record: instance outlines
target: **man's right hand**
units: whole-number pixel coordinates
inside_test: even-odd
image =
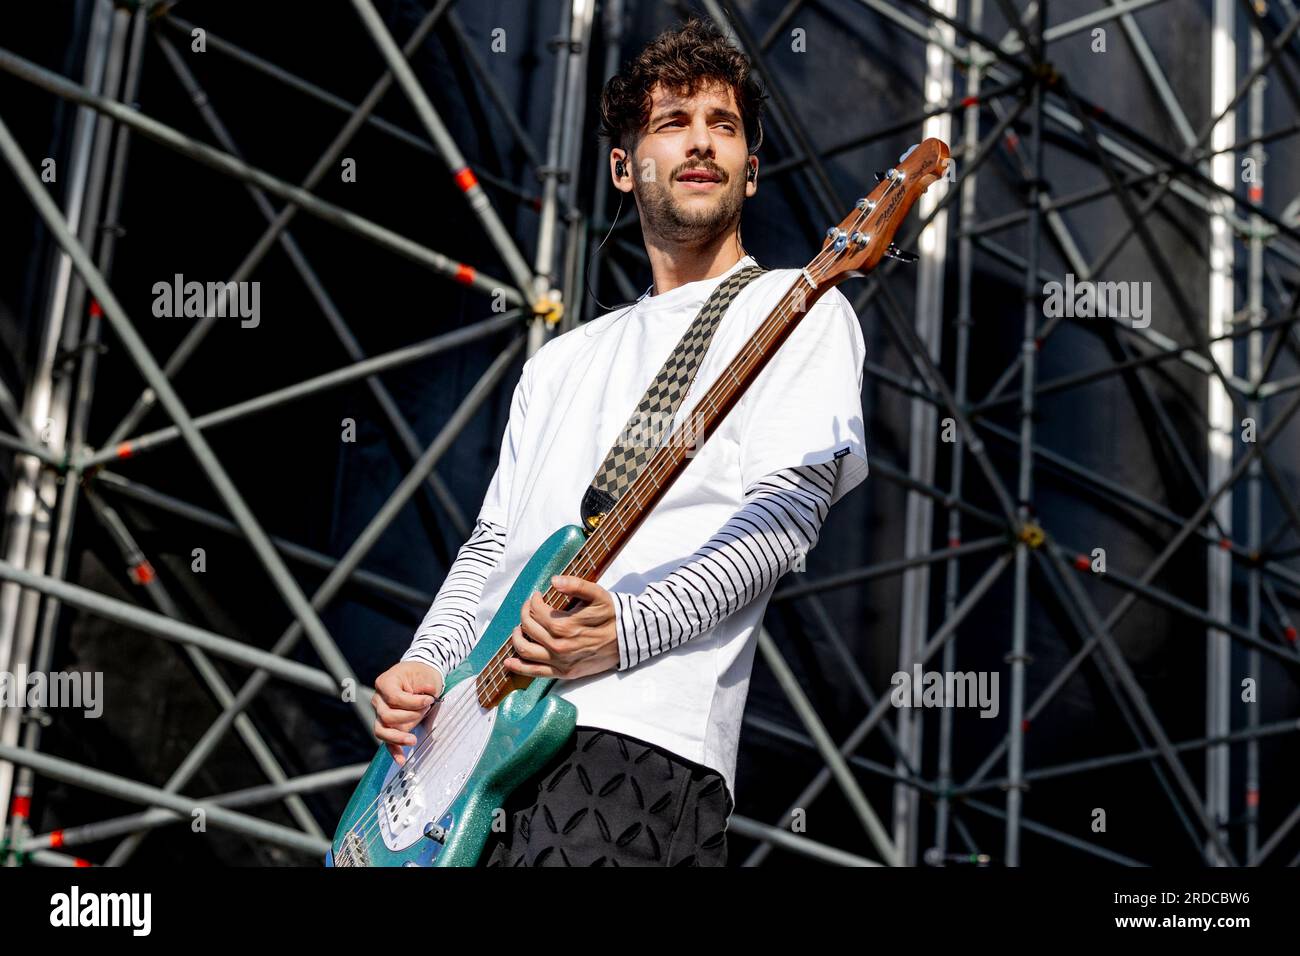
[[[385,745],[399,766],[404,765],[405,759],[401,747],[415,744],[417,739],[410,731],[423,720],[435,698],[442,694],[443,679],[435,667],[416,661],[405,661],[397,664],[379,676],[375,683],[376,692],[371,701],[377,715],[374,731],[376,738]]]

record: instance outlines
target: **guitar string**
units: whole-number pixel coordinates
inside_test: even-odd
[[[437,750],[440,743],[454,743],[461,739],[461,732],[476,709],[462,704],[448,716],[450,725],[446,727],[431,727],[425,738],[400,769],[400,773],[413,772],[415,777],[409,783],[416,787],[432,773],[436,765],[430,767],[424,772],[420,772],[419,767],[428,762],[432,751]],[[373,836],[378,829],[379,803],[383,797],[382,790],[352,828],[352,833],[365,838],[368,847],[374,845]],[[505,662],[510,656],[497,661],[494,653],[494,664],[489,670],[480,674],[476,680],[476,688],[481,686],[485,675],[495,687],[498,676],[505,672]],[[874,206],[861,212],[853,227],[857,231],[883,199],[902,183],[902,179],[893,179]],[[757,338],[751,339],[746,347],[747,351],[758,341],[763,340],[760,351],[784,325],[783,319],[776,329],[767,329],[767,322]],[[622,510],[616,505],[610,521],[602,522],[601,530],[608,526],[622,527]],[[829,246],[819,252],[806,268],[821,265],[820,260],[828,255],[836,256],[840,255]],[[582,576],[579,570],[589,558],[585,555],[579,555],[576,561],[566,569],[565,574],[573,572],[575,576]],[[788,300],[797,287],[797,281],[783,296],[773,313],[784,309],[790,304]],[[639,475],[632,489],[621,501],[631,501],[637,497],[635,487],[642,483]],[[644,474],[657,476],[653,460]],[[706,394],[698,405],[713,404]],[[435,738],[432,732],[436,728],[444,731]],[[357,834],[357,826],[365,826],[365,830]],[[673,466],[664,467],[665,474]]]

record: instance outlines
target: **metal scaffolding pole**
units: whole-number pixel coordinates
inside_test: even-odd
[[[583,92],[594,18],[594,3],[590,0],[570,0],[561,4],[562,14],[558,31],[548,46],[554,57],[552,108],[545,162],[538,171],[543,190],[534,267],[535,279],[534,293],[538,301],[551,301],[552,314],[547,321],[534,321],[529,330],[528,354],[533,355],[545,342],[556,322],[568,308],[575,308],[578,292],[568,268],[561,270],[559,263],[559,219],[563,216],[567,243],[572,243],[577,222],[573,214],[573,201],[580,157],[576,148],[585,113]],[[561,308],[558,317],[554,311],[555,304]]]
[[[98,311],[84,309],[84,286],[74,278],[62,343],[64,356],[76,355],[75,374],[64,374],[56,384],[56,403],[66,427],[66,441],[60,444],[52,433],[51,449],[73,459],[80,455],[84,446],[97,359],[96,350],[100,329]],[[83,244],[93,251],[96,237],[102,233],[98,263],[105,275],[110,274],[117,236],[114,228],[120,214],[130,132],[119,128],[111,168],[106,170],[113,124],[102,115],[98,118],[92,168],[92,187],[85,215],[78,231]],[[105,73],[104,90],[116,96],[117,76],[121,71],[121,101],[133,105],[138,93],[146,28],[144,11],[137,8],[131,15],[120,9],[114,13],[114,41]],[[28,568],[47,567],[51,577],[66,578],[69,565],[73,527],[78,497],[78,483],[64,480],[61,462],[56,469],[46,469],[41,476],[41,499],[58,501],[48,565],[31,560]],[[39,629],[31,661],[33,674],[50,670],[60,609],[57,599],[31,591],[24,593],[24,604],[33,607],[43,599],[43,614],[31,623]],[[11,843],[22,844],[28,835],[26,814],[19,809],[30,807],[34,789],[34,774],[26,766],[18,771],[8,831]],[[39,747],[44,722],[28,711],[20,746],[33,751]],[[102,224],[96,208],[104,179],[109,183],[104,195]],[[130,45],[124,68],[120,69],[122,46],[129,33]],[[11,805],[0,785],[0,808]],[[5,716],[20,717],[17,709],[10,709]],[[10,743],[10,736],[0,731],[0,740]],[[5,837],[4,825],[0,822],[0,838]]]
[[[30,752],[0,744],[0,759],[30,767],[47,777],[142,805],[163,807],[193,821],[202,820],[216,826],[301,852],[319,858],[328,850],[330,841],[315,837],[232,810],[206,799],[189,798],[48,755]]]
[[[1253,382],[1259,382],[1263,375],[1263,345],[1261,328],[1265,323],[1263,289],[1264,222],[1257,216],[1252,216],[1248,244],[1247,319],[1251,331],[1245,343],[1247,376]],[[1247,707],[1246,724],[1252,735],[1246,745],[1246,765],[1244,787],[1246,827],[1244,857],[1248,865],[1257,865],[1260,857],[1259,834],[1259,804],[1262,786],[1259,742],[1256,736],[1261,724],[1258,707]],[[1253,201],[1260,202],[1263,198],[1266,156],[1260,138],[1264,130],[1265,82],[1261,77],[1251,88],[1249,100],[1248,134],[1254,138],[1250,151],[1259,181],[1251,188]],[[1260,553],[1262,533],[1262,494],[1261,481],[1262,459],[1258,459],[1248,468],[1246,546],[1251,552]],[[1257,564],[1247,570],[1248,590],[1247,628],[1257,639],[1260,635],[1262,573]],[[1263,37],[1258,25],[1250,31],[1250,63],[1253,70],[1263,58]],[[1246,654],[1246,674],[1260,684],[1260,651],[1252,646]],[[1260,421],[1261,403],[1253,397],[1247,401],[1246,418],[1256,422]]]
[[[1211,113],[1220,118],[1211,132],[1211,146],[1219,146],[1236,140],[1236,104],[1240,97],[1232,92],[1236,81],[1235,0],[1214,0],[1210,65]],[[1216,336],[1232,323],[1235,312],[1234,239],[1222,215],[1213,215],[1209,222],[1210,263],[1206,329],[1208,336]],[[1230,731],[1233,682],[1231,645],[1227,633],[1211,627],[1206,634],[1206,736],[1220,736]],[[1207,484],[1217,486],[1232,466],[1237,427],[1231,394],[1223,383],[1213,377],[1207,381]],[[1205,794],[1207,812],[1219,823],[1221,839],[1226,840],[1231,807],[1229,787],[1230,751],[1226,745],[1206,749]],[[1216,546],[1206,547],[1209,615],[1225,622],[1232,618],[1232,557]],[[1219,498],[1212,513],[1224,537],[1232,537],[1235,488]],[[1213,177],[1224,187],[1235,187],[1237,171],[1233,155],[1217,154],[1211,163]],[[1231,341],[1211,345],[1211,356],[1219,368],[1233,368],[1234,349]],[[1205,850],[1212,864],[1223,865],[1225,861],[1212,855],[1212,846]],[[1250,72],[1257,77],[1260,62]]]
[[[259,806],[271,802],[328,789],[344,784],[354,784],[365,772],[368,764],[354,764],[316,773],[308,774],[279,783],[262,785],[207,798],[210,802],[223,807]],[[188,819],[171,811],[154,808],[107,823],[93,823],[35,835],[25,841],[26,851],[53,846],[68,847],[87,844],[140,830],[155,829]]]
[[[63,455],[67,423],[67,379],[56,380],[55,367],[68,323],[78,327],[82,316],[68,308],[75,295],[73,262],[67,254],[58,257],[42,328],[40,349],[21,416],[51,454]],[[49,473],[42,472],[38,458],[27,456],[15,458],[14,480],[7,495],[5,562],[36,573],[44,573],[50,522],[41,512],[54,503]],[[70,229],[92,235],[103,173],[103,151],[108,130],[89,109],[77,110],[70,154],[65,216]],[[0,587],[0,672],[26,675],[36,650],[37,595],[21,592],[13,583],[6,583]],[[83,85],[115,95],[120,76],[125,20],[107,0],[94,2],[87,40]],[[20,712],[15,708],[0,709],[0,744],[15,745],[20,739]],[[0,807],[8,811],[14,779],[11,766],[0,763]],[[0,838],[4,837],[8,818],[21,828],[20,814],[0,812]],[[15,810],[27,805],[19,793]]]
[[[1006,792],[1006,830],[1004,856],[1008,866],[1020,866],[1020,820],[1024,789],[1022,777],[1024,760],[1024,712],[1029,616],[1029,570],[1030,550],[1042,537],[1033,507],[1033,455],[1038,318],[1041,308],[1037,283],[1041,221],[1039,194],[1043,177],[1043,154],[1042,139],[1044,82],[1034,83],[1030,115],[1028,204],[1030,211],[1027,230],[1021,356],[1021,395],[1019,407],[1019,453],[1017,491],[1017,518],[1021,527],[1015,549],[1012,643],[1006,659],[1011,669],[1010,705],[1008,709],[1008,784]],[[1047,0],[1038,0],[1035,35],[1030,53],[1041,74],[1045,53],[1044,36]],[[1029,39],[1021,32],[1026,47]]]
[[[959,236],[957,253],[958,287],[954,365],[954,397],[961,406],[968,402],[967,386],[969,371],[970,340],[974,322],[972,299],[973,244],[966,227],[976,219],[977,173],[965,173],[960,178]],[[938,748],[936,773],[938,796],[936,801],[933,844],[942,855],[948,853],[949,823],[952,809],[949,791],[953,783],[954,716],[952,709],[944,708],[939,715]],[[966,99],[969,104],[963,112],[962,146],[970,149],[979,143],[980,108],[978,99],[983,79],[982,67],[973,62],[967,70]],[[954,556],[946,562],[944,569],[944,617],[952,616],[960,598],[960,563]],[[958,433],[953,436],[949,474],[949,494],[955,500],[963,494],[964,459],[962,435]],[[962,510],[949,506],[946,538],[950,549],[960,546],[963,539]],[[968,11],[968,25],[972,30],[980,31],[983,17],[983,0],[971,0]],[[955,641],[944,646],[942,664],[945,673],[955,671],[956,645]]]

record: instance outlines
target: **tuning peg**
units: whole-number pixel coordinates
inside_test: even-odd
[[[891,243],[884,254],[886,257],[900,260],[906,263],[911,263],[916,262],[920,257],[916,254],[902,250],[894,244]]]
[[[848,241],[848,237],[844,230],[839,229],[836,227],[830,227],[826,233],[826,238],[831,240],[831,245],[834,251],[838,252],[844,249]]]

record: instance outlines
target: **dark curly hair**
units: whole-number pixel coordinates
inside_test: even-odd
[[[600,98],[600,136],[614,145],[627,148],[634,144],[647,124],[652,103],[652,89],[660,83],[673,95],[690,98],[701,88],[720,81],[732,88],[742,119],[749,151],[753,154],[760,141],[760,117],[766,96],[753,74],[749,58],[739,50],[709,21],[691,18],[678,28],[661,33],[606,83]]]

